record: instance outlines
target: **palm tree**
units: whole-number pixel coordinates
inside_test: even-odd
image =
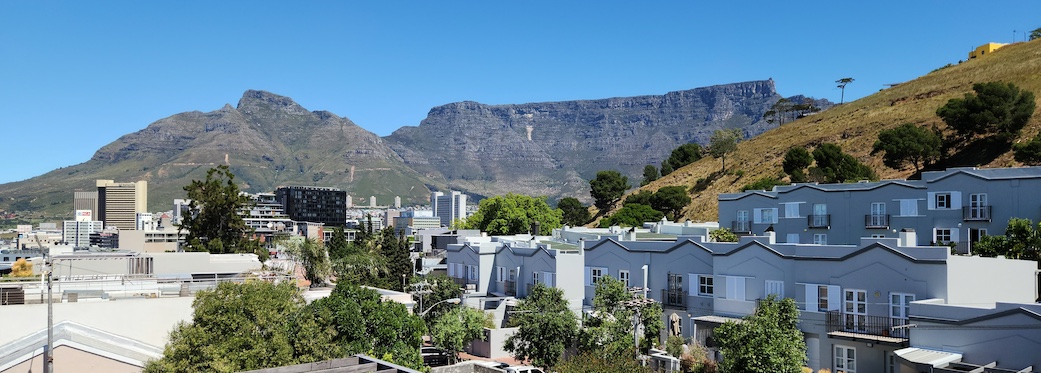
[[[840,104],[844,103],[844,90],[847,84],[848,84],[854,81],[854,78],[847,77],[845,78],[841,78],[835,82],[839,84],[836,86],[842,90],[842,96],[840,100]]]

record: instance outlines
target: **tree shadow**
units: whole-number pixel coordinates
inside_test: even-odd
[[[1011,149],[1011,142],[995,137],[986,137],[972,140],[952,154],[927,168],[922,171],[941,170],[954,167],[972,167],[990,163]]]

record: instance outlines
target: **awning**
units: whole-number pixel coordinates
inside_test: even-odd
[[[906,361],[917,364],[927,364],[933,367],[940,367],[950,363],[961,361],[962,355],[958,353],[939,351],[912,347],[893,351],[898,357]]]
[[[739,323],[744,322],[744,320],[740,318],[734,318],[721,316],[709,315],[707,316],[701,316],[693,318],[694,322],[705,322],[710,323],[723,324],[729,321],[734,321],[732,322]]]

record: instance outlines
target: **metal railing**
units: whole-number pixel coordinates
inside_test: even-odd
[[[661,291],[662,295],[660,300],[663,306],[680,307],[685,307],[686,300],[687,296],[685,291],[681,289],[662,289]]]
[[[890,225],[890,215],[886,214],[870,214],[865,216],[865,228],[873,228],[888,229]]]
[[[972,206],[968,207],[962,207],[963,217],[963,221],[991,221],[992,217],[991,213],[992,211],[992,206]]]
[[[902,338],[907,338],[907,328],[900,328],[907,325],[907,319],[844,313],[840,311],[828,311],[826,325],[828,333],[839,331],[853,333],[887,337]]]
[[[503,290],[506,295],[511,296],[515,296],[517,295],[516,288],[516,281],[510,281],[508,280],[502,283],[504,287]]]
[[[732,232],[737,233],[751,233],[751,221],[732,221]]]
[[[807,222],[808,228],[826,228],[830,227],[830,214],[824,214],[822,215],[815,214],[807,216]]]

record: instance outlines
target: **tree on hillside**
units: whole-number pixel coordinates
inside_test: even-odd
[[[516,333],[507,338],[503,348],[519,360],[529,360],[538,366],[546,368],[554,367],[567,347],[573,343],[578,329],[577,317],[569,308],[562,289],[548,287],[539,282],[532,289],[531,294],[521,300],[511,315],[511,323],[519,328]]]
[[[1037,29],[1032,30],[1030,34],[1029,35],[1029,40],[1032,41],[1037,39],[1041,39],[1041,28],[1037,28]]]
[[[641,204],[650,206],[654,193],[648,190],[644,189],[631,194],[627,196],[623,202],[623,206],[633,204]]]
[[[641,187],[647,185],[659,178],[659,173],[658,168],[652,165],[645,165],[643,172],[643,179],[641,183]]]
[[[620,199],[623,194],[630,186],[628,182],[628,178],[613,170],[599,171],[594,179],[590,180],[591,194],[594,200],[594,205],[602,211],[606,211],[613,207]]]
[[[429,329],[432,344],[448,353],[452,364],[458,361],[458,353],[463,351],[473,340],[484,340],[484,324],[485,313],[479,310],[465,306],[456,306],[435,319]]]
[[[661,212],[673,220],[678,220],[681,215],[681,211],[692,201],[687,192],[687,188],[682,186],[667,186],[661,188],[652,195],[651,202],[651,207]]]
[[[836,80],[837,86],[837,87],[841,89],[841,95],[840,104],[844,103],[844,90],[846,86],[850,83],[851,83],[856,79],[849,77],[845,77],[847,78],[842,78],[838,80]]]
[[[179,232],[186,232],[184,247],[186,251],[206,251],[213,253],[259,252],[259,244],[247,236],[252,232],[238,212],[250,206],[251,200],[248,196],[241,193],[228,166],[221,165],[207,171],[205,180],[194,180],[183,188],[191,201],[189,205],[190,213],[184,214],[181,222],[178,226]]]
[[[721,129],[715,131],[711,137],[709,149],[709,153],[715,158],[721,159],[722,163],[722,168],[721,172],[726,172],[725,165],[725,159],[727,155],[737,150],[737,145],[740,140],[742,135],[740,129]]]
[[[661,171],[661,176],[663,177],[680,168],[696,161],[702,157],[702,149],[700,145],[693,143],[680,145],[680,146],[673,150],[668,158],[662,162]]]
[[[963,98],[952,98],[943,106],[938,109],[936,113],[955,133],[955,142],[967,141],[977,136],[992,136],[996,140],[1003,143],[1011,143],[1020,133],[1035,111],[1035,97],[1032,91],[1022,90],[1012,83],[988,82],[974,84],[973,89],[975,93],[966,93]]]
[[[244,283],[220,282],[214,290],[199,290],[193,303],[194,312],[190,321],[179,323],[171,333],[162,358],[146,363],[145,372],[233,372],[281,366],[299,362],[293,344],[291,320],[303,305],[303,300],[293,282],[286,282],[276,285],[263,281],[249,281]]]
[[[794,106],[792,102],[786,98],[781,98],[770,107],[770,109],[765,112],[763,116],[767,121],[767,122],[772,124],[776,122],[780,125],[784,124],[789,115],[790,112],[794,110]]]
[[[581,226],[589,222],[591,218],[588,207],[583,205],[579,200],[573,197],[566,197],[558,201],[557,207],[562,213],[562,224],[570,226]]]
[[[1014,151],[1014,159],[1018,162],[1031,165],[1036,165],[1041,164],[1041,133],[1027,142],[1019,144],[1015,144],[1013,147]]]
[[[793,147],[788,150],[785,155],[782,163],[783,171],[790,176],[791,181],[796,183],[807,181],[806,168],[812,164],[813,160],[813,156],[805,148],[799,147]]]
[[[716,340],[724,357],[720,367],[723,372],[790,373],[800,373],[806,358],[806,347],[802,333],[798,328],[799,312],[793,298],[778,299],[772,294],[758,305],[754,313],[744,318],[742,322],[729,321],[715,329]]]
[[[664,216],[664,214],[648,205],[638,204],[627,204],[608,217],[600,221],[601,227],[617,226],[637,227],[641,227],[644,222],[656,222],[661,220]]]
[[[901,169],[905,163],[910,163],[917,173],[925,166],[939,159],[941,155],[942,139],[938,129],[929,130],[911,123],[906,123],[895,128],[881,131],[878,136],[878,140],[874,143],[871,155],[884,151],[883,162],[886,166],[896,169]]]
[[[877,176],[869,166],[865,165],[852,156],[843,152],[839,146],[831,143],[825,143],[813,151],[812,154],[816,165],[811,171],[811,176],[815,176],[823,182],[830,183],[837,183],[862,180],[877,180]]]
[[[533,197],[511,193],[509,194],[485,199],[480,202],[478,210],[466,220],[466,228],[471,229],[478,229],[491,235],[509,235],[531,232],[533,222],[539,222],[540,232],[549,232],[553,229],[561,227],[562,210],[550,208],[544,198]]]

